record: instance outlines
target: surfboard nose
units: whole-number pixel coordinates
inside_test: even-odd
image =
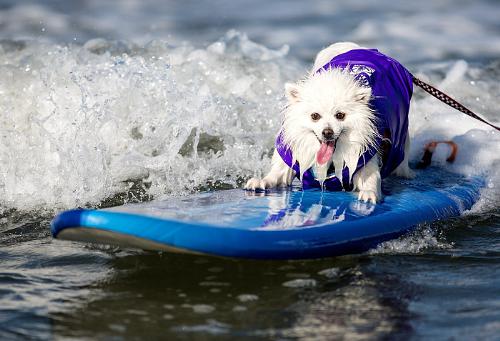
[[[84,209],[74,209],[72,210],[65,211],[55,216],[51,222],[51,233],[54,238],[57,238],[58,233],[62,230],[68,227],[81,226],[81,218],[85,211],[89,211]]]

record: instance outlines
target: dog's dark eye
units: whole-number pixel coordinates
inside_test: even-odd
[[[319,121],[317,120],[321,119],[321,115],[317,113],[312,113],[311,115],[311,119],[314,121]]]
[[[335,115],[335,117],[339,120],[344,120],[346,115],[345,113],[341,112],[337,112]]]

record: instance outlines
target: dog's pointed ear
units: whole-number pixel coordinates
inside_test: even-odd
[[[369,87],[362,86],[357,88],[355,96],[356,101],[360,102],[364,104],[368,104],[371,98],[372,94],[371,88]]]
[[[287,98],[290,103],[295,103],[300,101],[300,89],[298,85],[293,83],[286,83],[285,86],[285,94]]]

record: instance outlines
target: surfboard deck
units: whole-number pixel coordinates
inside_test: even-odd
[[[343,192],[323,192],[319,190],[301,190],[299,185],[285,190],[273,190],[257,193],[238,189],[209,192],[173,198],[167,200],[125,205],[113,208],[94,210],[72,210],[63,212],[53,219],[51,229],[54,238],[170,252],[180,252],[252,259],[299,259],[328,257],[363,252],[375,247],[380,243],[398,237],[421,224],[460,215],[477,201],[484,184],[483,177],[465,177],[437,170],[417,171],[417,178],[412,180],[392,178],[384,180],[383,189],[385,196],[383,203],[375,204],[359,202],[355,193]]]

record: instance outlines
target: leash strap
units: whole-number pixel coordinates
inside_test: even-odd
[[[432,86],[424,82],[413,75],[412,74],[413,83],[415,84],[434,97],[457,110],[482,122],[494,128],[500,132],[500,128],[488,122],[480,117],[469,109],[452,98],[446,94]]]
[[[438,144],[446,144],[451,147],[451,151],[450,155],[446,160],[447,162],[452,163],[455,161],[458,150],[458,146],[455,142],[451,141],[432,141],[425,146],[425,150],[421,161],[417,164],[416,169],[422,169],[427,168],[431,163],[432,156]]]

